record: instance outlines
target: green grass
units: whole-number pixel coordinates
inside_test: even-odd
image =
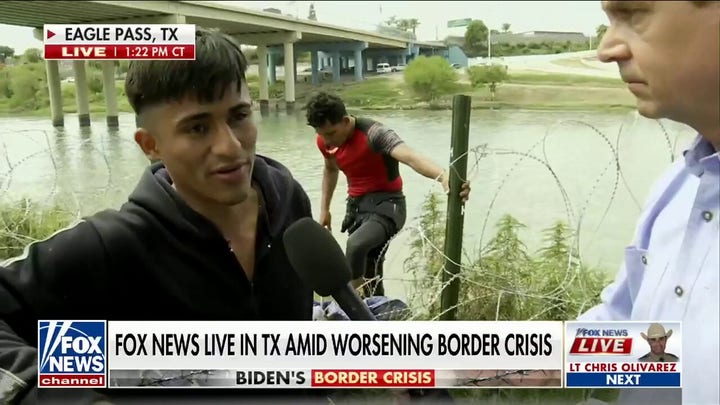
[[[590,69],[597,69],[597,68],[586,64],[582,62],[582,58],[575,58],[557,59],[550,62],[552,63],[561,66],[569,67],[573,68]]]
[[[372,110],[403,109],[451,109],[452,94],[471,94],[473,109],[517,109],[540,110],[591,110],[595,111],[630,110],[635,108],[635,99],[624,87],[606,85],[588,87],[578,84],[568,85],[558,84],[543,77],[537,78],[529,75],[518,78],[529,82],[536,80],[535,84],[519,84],[513,80],[498,86],[495,99],[491,100],[490,91],[486,88],[474,89],[466,84],[458,84],[456,91],[431,103],[418,102],[402,81],[383,78],[375,78],[359,83],[348,83],[344,85],[324,85],[323,89],[335,92],[345,99],[348,105],[357,108]],[[571,83],[578,78],[571,77],[564,80]],[[554,80],[561,80],[561,76],[552,78]]]
[[[56,231],[68,225],[75,219],[76,215],[58,205],[47,206],[26,199],[15,202],[6,202],[0,205],[0,261],[20,255],[27,244],[34,241],[44,239]]]
[[[39,104],[38,108],[33,109],[23,108],[12,108],[10,99],[0,97],[0,117],[5,116],[15,117],[19,116],[30,116],[35,117],[46,116],[50,116],[50,109],[47,95]],[[77,113],[77,105],[75,91],[75,85],[71,83],[62,83],[61,88],[63,112],[67,114],[72,114]],[[89,93],[89,111],[92,117],[103,117],[106,113],[106,106],[104,93]],[[124,91],[124,83],[117,81],[116,84],[117,99],[119,112],[123,112],[128,113],[132,111]]]
[[[548,73],[524,72],[517,72],[510,75],[509,83],[535,85],[539,84],[550,85],[576,86],[599,87],[607,87],[624,88],[625,84],[619,79],[603,77],[590,76],[570,74]]]
[[[512,83],[498,85],[495,101],[490,101],[488,89],[483,89],[473,92],[473,104],[477,106],[498,104],[503,105],[516,106],[531,109],[559,109],[578,110],[587,109],[591,110],[600,109],[624,108],[629,109],[635,108],[635,99],[625,88],[601,87],[559,86],[543,86],[521,85]]]

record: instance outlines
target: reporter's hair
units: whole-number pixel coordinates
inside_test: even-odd
[[[196,60],[168,61],[132,61],[126,74],[125,90],[128,101],[137,115],[141,115],[146,107],[170,101],[179,101],[187,97],[191,97],[202,103],[210,102],[221,99],[230,85],[237,86],[238,91],[246,84],[245,75],[248,64],[239,44],[229,36],[218,31],[198,28],[195,35],[196,45],[195,50]]]
[[[312,96],[305,105],[307,122],[308,125],[314,128],[323,127],[326,123],[333,124],[337,124],[348,114],[344,102],[340,97],[324,92],[319,92]]]

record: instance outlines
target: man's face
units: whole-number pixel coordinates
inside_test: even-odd
[[[648,342],[650,346],[652,354],[661,355],[665,353],[665,349],[667,340],[667,338],[663,336],[663,337],[652,338],[648,337]]]
[[[316,132],[321,136],[328,147],[339,147],[347,140],[354,130],[350,117],[346,116],[338,123],[334,124],[327,122],[323,126],[315,128]]]
[[[234,85],[226,90],[223,98],[215,102],[202,104],[191,98],[178,102],[165,103],[150,108],[145,117],[147,125],[136,133],[136,141],[150,158],[162,160],[170,175],[177,190],[187,197],[207,203],[234,205],[243,202],[248,196],[251,186],[251,176],[254,164],[257,130],[251,118],[251,102],[247,85],[243,82],[242,89],[239,93]]]
[[[720,78],[718,72],[720,68],[720,42],[718,32],[720,28],[720,7],[715,3],[700,8],[687,1],[625,1],[610,0],[601,2],[611,24],[598,47],[598,58],[604,62],[617,62],[622,77],[637,100],[637,107],[640,113],[649,118],[667,118],[682,122],[696,121],[695,117],[702,112],[720,108]]]

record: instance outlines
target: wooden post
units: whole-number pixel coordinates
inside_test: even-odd
[[[469,125],[471,110],[471,97],[467,95],[456,95],[453,99],[453,107],[449,183],[450,191],[448,199],[444,254],[446,258],[442,279],[443,287],[441,298],[441,320],[454,320],[456,316],[460,284],[457,276],[460,271],[462,248],[464,217],[464,209],[459,192],[467,174],[467,154],[469,138]]]

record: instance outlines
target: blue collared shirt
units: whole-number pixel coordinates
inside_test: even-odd
[[[709,142],[698,136],[684,156],[675,163],[656,184],[638,222],[633,244],[625,249],[625,259],[615,280],[602,292],[602,303],[580,316],[578,320],[682,321],[682,403],[695,405],[720,404],[719,382],[720,304],[718,292],[720,267],[720,156]],[[657,389],[633,389],[621,393],[621,403],[679,403],[679,390]]]

